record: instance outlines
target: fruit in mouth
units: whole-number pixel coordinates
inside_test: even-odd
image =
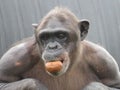
[[[47,62],[45,65],[46,70],[51,73],[55,73],[60,71],[62,68],[63,63],[60,61],[53,61],[51,62]]]

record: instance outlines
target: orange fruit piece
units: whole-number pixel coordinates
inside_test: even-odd
[[[52,62],[47,62],[45,65],[46,70],[51,73],[59,72],[62,68],[62,64],[63,65],[61,61],[56,61]]]

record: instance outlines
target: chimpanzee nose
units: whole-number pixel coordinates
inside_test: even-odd
[[[51,49],[58,49],[58,44],[55,42],[51,42],[50,44],[49,42],[48,48]]]

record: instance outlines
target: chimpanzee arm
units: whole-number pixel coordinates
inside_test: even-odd
[[[5,81],[9,82],[19,80],[19,78],[20,74],[21,74],[29,70],[30,69],[36,64],[37,60],[32,60],[33,58],[37,58],[33,56],[35,55],[31,55],[31,54],[33,50],[32,50],[34,45],[30,45],[32,46],[28,47],[27,43],[22,43],[18,45],[13,47],[5,53],[1,59],[0,60],[0,79],[1,81]]]
[[[27,71],[33,67],[37,62],[39,59],[37,55],[37,52],[33,51],[36,49],[33,47],[36,47],[35,44],[25,43],[23,43],[13,47],[4,54],[0,61],[0,90],[45,90],[47,89],[43,89],[43,85],[36,80],[32,79],[26,79],[20,80],[22,79],[21,74]]]
[[[94,58],[95,59],[88,60],[90,66],[95,73],[99,78],[103,84],[108,86],[108,87],[120,89],[120,74],[118,65],[114,59],[106,50],[101,47],[97,47],[99,48],[95,51],[97,52],[92,54],[92,55]],[[115,89],[111,89],[109,90],[113,90]]]

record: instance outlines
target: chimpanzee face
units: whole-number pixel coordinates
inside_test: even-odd
[[[72,50],[72,49],[78,38],[77,38],[75,34],[77,33],[73,32],[70,32],[70,30],[64,27],[61,22],[60,22],[56,20],[52,21],[54,20],[50,21],[49,22],[44,29],[40,30],[38,35],[38,39],[42,52],[42,58],[45,64],[48,62],[60,61],[62,63],[62,67],[59,71],[51,73],[52,72],[47,71],[49,74],[54,75],[60,75],[64,73],[68,69],[70,62],[70,60],[69,55]]]
[[[79,46],[80,40],[82,40],[82,37],[80,37],[80,29],[78,28],[82,28],[84,29],[84,26],[80,26],[83,24],[77,23],[75,29],[79,29],[77,30],[72,30],[74,29],[70,23],[64,22],[64,23],[59,21],[59,19],[55,18],[54,19],[50,19],[43,28],[39,30],[40,31],[36,33],[36,39],[37,39],[41,54],[42,60],[43,60],[45,65],[50,62],[54,62],[59,61],[61,62],[61,68],[58,70],[51,72],[48,70],[46,70],[50,75],[55,76],[60,75],[66,72],[71,64],[75,61],[70,59],[75,56],[71,56],[75,54],[72,53],[76,53],[77,49],[80,49],[78,48]],[[52,64],[51,68],[53,68],[54,69],[54,65]],[[81,32],[81,36],[85,36],[82,34]],[[85,31],[83,30],[82,30],[83,33]],[[70,28],[67,27],[71,26],[70,27]],[[57,66],[55,67],[56,69],[57,67]]]

